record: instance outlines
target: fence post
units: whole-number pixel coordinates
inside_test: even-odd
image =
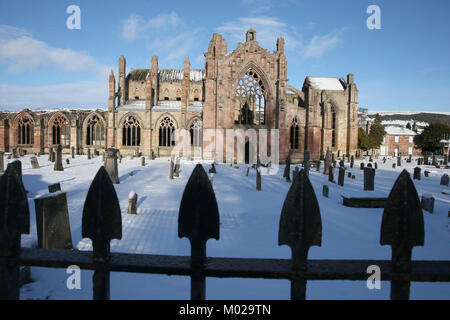
[[[93,277],[93,300],[110,300],[110,273],[107,269],[110,255],[110,241],[113,239],[121,239],[122,233],[121,210],[113,184],[105,168],[102,166],[98,171],[89,189],[84,205],[82,219],[82,238],[91,238],[93,247],[93,259],[97,264]]]
[[[310,246],[321,246],[322,226],[319,205],[314,190],[306,173],[305,170],[301,170],[296,176],[286,197],[281,214],[279,228],[279,245],[288,245],[292,251],[292,270],[302,272],[307,270],[307,257]],[[306,280],[300,276],[291,280],[291,300],[305,300],[306,296]]]
[[[21,234],[29,234],[29,209],[26,194],[21,177],[21,173],[16,170],[20,161],[16,161],[8,165],[7,169],[0,179],[0,300],[18,300],[20,297],[19,274],[19,265],[10,263],[6,261],[9,258],[14,258],[19,256],[21,248]]]
[[[411,273],[411,260],[412,250],[414,246],[424,246],[424,227],[423,214],[420,201],[415,187],[409,173],[404,169],[393,186],[385,206],[382,219],[380,245],[391,245],[392,249],[392,271],[398,273]],[[391,300],[408,300],[410,295],[410,281],[406,280],[395,280],[391,282]]]
[[[201,164],[197,164],[190,177],[184,191],[180,205],[178,221],[178,235],[180,238],[185,237],[189,239],[191,244],[191,300],[204,300],[206,291],[205,287],[204,264],[206,260],[206,244],[207,240],[213,238],[219,241],[219,229],[220,227],[218,207],[214,191],[206,173]]]

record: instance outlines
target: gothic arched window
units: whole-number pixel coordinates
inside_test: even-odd
[[[69,123],[65,116],[64,117],[61,113],[54,118],[54,119],[51,125],[52,135],[52,143],[55,145],[60,144],[64,146],[66,146],[70,144],[70,132]]]
[[[331,123],[332,133],[332,147],[336,147],[336,128],[337,120],[336,113],[334,108],[332,108],[332,119]]]
[[[29,117],[24,115],[20,115],[17,121],[17,144],[22,145],[29,145],[33,144],[33,123],[34,125],[33,120]]]
[[[141,125],[139,121],[133,116],[128,116],[125,120],[122,127],[122,145],[125,146],[140,146],[141,138]]]
[[[169,147],[175,145],[174,135],[175,125],[173,121],[173,120],[168,117],[166,117],[161,120],[159,127],[159,146],[162,147]]]
[[[265,89],[262,81],[258,74],[253,71],[249,71],[240,79],[236,89],[236,95],[239,99],[239,114],[235,122],[239,124],[253,124],[260,125],[265,124]]]
[[[296,118],[295,117],[292,121],[290,128],[290,149],[294,149],[295,150],[299,149],[299,127],[298,122]]]
[[[191,145],[195,147],[201,147],[202,145],[202,123],[200,119],[197,118],[193,120],[190,126],[190,133],[191,141]]]
[[[91,146],[104,146],[105,144],[105,127],[102,120],[96,115],[92,115],[94,116],[91,116],[87,123],[86,130],[86,145]]]

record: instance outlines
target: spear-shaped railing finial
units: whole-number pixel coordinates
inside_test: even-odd
[[[111,180],[105,168],[102,166],[98,171],[90,187],[84,204],[82,220],[82,238],[91,238],[93,247],[93,259],[101,264],[108,261],[110,254],[110,241],[113,239],[121,239],[122,233],[121,211],[115,190]],[[95,271],[93,278],[93,294],[95,300],[104,300],[109,299],[109,272]]]
[[[305,171],[301,170],[297,175],[286,197],[281,213],[279,229],[279,245],[288,245],[292,251],[292,269],[295,271],[305,271],[307,267],[307,257],[310,246],[321,246],[322,225],[319,205],[313,188]],[[291,280],[291,299],[305,299],[306,289],[306,280],[300,279]]]
[[[180,238],[186,237],[190,240],[191,246],[191,266],[198,271],[191,276],[191,299],[205,299],[205,279],[202,274],[202,270],[206,259],[206,243],[208,239],[214,239],[219,240],[219,212],[215,194],[208,177],[201,164],[197,164],[190,177],[184,191],[180,205],[178,224],[178,234]]]
[[[394,272],[403,273],[409,273],[411,269],[411,262],[412,250],[414,246],[424,246],[424,225],[423,214],[418,194],[410,175],[406,170],[403,170],[393,186],[385,206],[382,220],[380,245],[391,245],[392,249],[392,267]],[[392,281],[391,288],[391,299],[409,299],[409,295],[410,281]]]

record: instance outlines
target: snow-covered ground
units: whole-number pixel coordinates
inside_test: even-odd
[[[115,186],[122,210],[123,228],[123,240],[112,240],[111,251],[118,252],[178,255],[190,255],[190,247],[188,239],[179,239],[177,235],[178,210],[183,190],[196,163],[181,162],[180,178],[169,180],[169,160],[165,158],[149,161],[145,167],[140,167],[141,159],[124,158],[119,167],[120,184]],[[214,186],[220,213],[220,241],[210,240],[207,244],[207,256],[225,257],[290,258],[290,249],[286,246],[278,247],[278,229],[281,210],[290,184],[282,178],[283,165],[276,175],[262,176],[262,192],[255,190],[255,171],[251,170],[246,178],[246,167],[241,165],[239,169],[222,164],[216,166],[218,172],[214,176]],[[391,259],[390,246],[379,246],[382,209],[353,209],[342,206],[342,194],[362,196],[387,196],[400,172],[405,168],[412,174],[414,165],[405,163],[403,168],[392,169],[392,160],[388,160],[385,165],[378,159],[379,168],[375,176],[376,192],[363,192],[363,171],[359,170],[359,161],[351,170],[356,176],[355,180],[346,178],[344,188],[329,183],[326,176],[311,169],[310,177],[320,204],[323,228],[322,247],[311,247],[309,259]],[[86,156],[78,156],[68,165],[64,164],[64,172],[53,171],[53,164],[47,161],[48,155],[38,157],[41,169],[31,169],[30,156],[21,157],[23,168],[23,180],[28,193],[31,223],[30,234],[22,236],[22,245],[28,247],[37,245],[34,203],[33,199],[47,193],[49,184],[60,182],[62,188],[67,194],[73,245],[80,250],[91,250],[91,240],[81,238],[81,214],[88,188],[99,167],[103,164],[101,156],[88,161]],[[450,195],[441,194],[445,188],[450,194],[450,188],[439,185],[441,175],[450,171],[424,166],[422,172],[426,169],[430,171],[430,177],[415,182],[419,195],[432,194],[436,200],[434,214],[424,211],[425,227],[425,246],[413,249],[413,259],[430,260],[450,260],[450,228],[448,214],[450,207]],[[111,273],[111,299],[189,299],[190,277],[120,273]],[[206,299],[290,299],[290,285],[288,280],[226,279],[207,278]],[[33,282],[21,288],[21,299],[92,299],[92,271],[81,271],[81,290],[67,290],[66,283],[68,276],[65,269],[32,268]],[[307,281],[307,299],[389,299],[390,282],[382,282],[382,290],[368,290],[365,281]],[[411,283],[411,299],[450,299],[450,283]],[[128,198],[131,190],[138,194],[138,215],[127,215]],[[330,198],[322,197],[322,184],[328,184],[330,188]],[[211,166],[204,164],[206,170]]]

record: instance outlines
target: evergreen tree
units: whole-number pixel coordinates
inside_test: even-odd
[[[369,139],[370,147],[371,149],[375,149],[379,148],[382,143],[383,139],[386,134],[384,127],[382,124],[382,120],[380,115],[376,114],[374,122],[371,127],[369,135]]]
[[[450,127],[446,125],[438,123],[432,123],[425,128],[419,137],[419,144],[423,151],[427,151],[435,153],[437,151],[442,147],[440,141],[450,134]]]
[[[366,151],[370,149],[370,144],[369,137],[365,131],[365,130],[360,127],[358,129],[358,148],[362,150]]]

